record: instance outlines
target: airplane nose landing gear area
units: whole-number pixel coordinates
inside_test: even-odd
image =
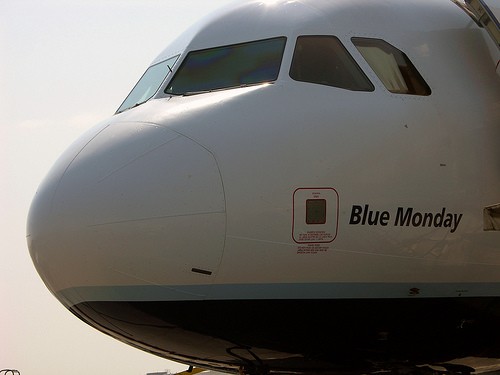
[[[186,284],[202,280],[209,285],[212,275],[216,273],[222,252],[225,227],[225,205],[221,178],[214,158],[209,152],[191,140],[164,127],[141,123],[114,123],[101,130],[80,150],[76,150],[62,172],[49,174],[43,188],[36,197],[30,213],[28,231],[30,252],[40,274],[50,289],[69,306],[87,299],[95,299],[112,295],[116,298],[127,298],[128,293],[140,293],[144,299],[145,285],[156,285]],[[133,292],[139,286],[141,291]]]
[[[473,299],[455,299],[450,306],[450,301],[441,299],[425,300],[347,300],[267,300],[213,301],[85,302],[72,307],[72,311],[90,324],[126,342],[133,341],[136,346],[173,360],[188,361],[200,367],[236,372],[238,368],[246,374],[276,374],[281,373],[358,375],[379,373],[429,375],[446,374],[469,374],[470,362],[450,361],[450,359],[474,356],[497,358],[500,351],[500,327],[496,324],[494,311],[499,307],[494,298],[481,303]],[[486,315],[482,304],[488,304],[493,311]],[[464,316],[471,318],[464,323]]]

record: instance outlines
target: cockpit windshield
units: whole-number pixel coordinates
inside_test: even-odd
[[[172,68],[179,56],[178,55],[149,67],[144,74],[118,109],[117,114],[128,109],[139,105],[147,101],[152,98],[166,78],[172,71]]]
[[[189,52],[176,74],[166,88],[165,94],[185,95],[222,89],[245,86],[274,81],[277,79],[282,59],[286,40],[285,36],[275,38],[202,50]]]

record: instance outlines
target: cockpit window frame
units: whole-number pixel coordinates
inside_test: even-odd
[[[294,81],[320,85],[358,92],[373,92],[375,88],[371,81],[339,38],[333,35],[301,35],[297,37],[290,66],[289,75]]]
[[[428,96],[432,95],[432,89],[408,56],[401,50],[383,39],[378,38],[358,37],[353,37],[350,39],[365,61],[385,87],[390,93],[399,95]],[[371,47],[371,51],[367,50]]]
[[[154,64],[150,65],[137,82],[127,96],[120,105],[115,113],[118,114],[130,109],[138,106],[152,99],[158,92],[172,73],[174,69],[174,67],[178,62],[181,55],[177,54]],[[136,89],[140,87],[140,85],[151,71],[165,63],[169,63],[165,66],[167,69],[164,75],[160,75],[158,80],[154,84],[152,92],[146,92],[142,93],[143,97],[138,97],[141,99],[135,100],[135,99],[129,102],[129,98],[133,97],[136,93],[135,94]]]
[[[201,49],[188,52],[182,60],[177,70],[162,92],[167,95],[184,96],[208,92],[224,90],[275,82],[279,76],[283,62],[287,41],[287,36],[278,36],[274,37],[208,48]],[[237,48],[244,52],[243,47],[255,47],[264,43],[273,41],[282,42],[275,51],[276,55],[273,58],[272,77],[251,78],[237,77],[240,79],[230,83],[229,80],[236,77],[230,75],[237,72],[242,73],[255,74],[258,76],[263,71],[248,69],[246,72],[242,67],[240,70],[236,69],[226,76],[223,74],[219,76],[220,82],[216,83],[209,83],[209,79],[214,80],[217,76],[217,64],[223,65],[230,61],[231,57],[231,53],[237,54]],[[218,61],[216,55],[213,62],[213,66],[201,67],[206,69],[207,76],[205,81],[196,82],[196,80],[189,82],[189,69],[194,69],[188,66],[188,64],[204,62],[202,56],[212,53],[222,55],[226,50],[228,58],[225,62],[223,57]],[[185,82],[180,81],[180,88],[174,88],[175,83],[182,78]],[[263,48],[260,57],[262,60],[266,56]],[[192,84],[193,89],[187,89],[188,84]],[[195,61],[195,57],[200,57],[200,61]],[[250,64],[245,68],[251,68]]]

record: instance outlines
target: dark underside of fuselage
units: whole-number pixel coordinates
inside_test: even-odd
[[[402,299],[270,300],[181,301],[141,302],[87,302],[76,305],[71,309],[75,314],[94,327],[118,339],[166,358],[207,368],[236,371],[240,366],[248,373],[284,372],[319,373],[365,373],[415,364],[436,364],[456,358],[471,356],[500,358],[500,298],[415,298]]]

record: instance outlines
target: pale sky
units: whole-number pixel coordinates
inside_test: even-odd
[[[56,159],[68,145],[84,131],[114,112],[153,59],[178,35],[196,20],[232,0],[70,0],[0,0],[0,302],[0,369],[10,368],[19,370],[22,375],[85,374],[143,375],[148,372],[170,370],[179,372],[187,367],[147,354],[108,337],[83,323],[63,307],[48,291],[34,269],[26,244],[25,232],[28,209],[38,185]]]

